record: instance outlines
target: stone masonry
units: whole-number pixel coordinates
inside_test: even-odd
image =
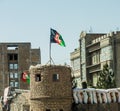
[[[34,66],[30,68],[30,76],[31,80],[30,89],[30,101],[31,99],[30,110],[33,111],[71,111],[72,97],[72,91],[71,86],[72,88],[71,79],[71,69],[69,67],[63,66],[50,65],[47,65],[43,66]],[[40,80],[37,80],[38,79]]]

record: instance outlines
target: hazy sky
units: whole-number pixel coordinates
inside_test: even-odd
[[[52,58],[56,65],[57,64],[63,64],[65,63],[70,64],[69,59],[70,61],[70,52],[74,51],[75,48],[79,47],[79,42],[78,42],[80,34],[82,30],[89,32],[92,28],[92,32],[96,33],[100,33],[114,31],[119,30],[120,26],[120,0],[0,0],[0,42],[31,42],[32,48],[39,48],[40,46],[42,59],[42,64],[46,64],[49,60],[49,46],[50,32],[50,28],[56,29],[62,36],[66,44],[65,48],[60,46],[56,44],[52,44]]]

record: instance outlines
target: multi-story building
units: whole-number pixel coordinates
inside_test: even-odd
[[[70,53],[70,58],[72,69],[72,77],[76,78],[75,79],[75,82],[77,82],[77,87],[81,87],[81,81],[80,68],[80,48],[75,49],[73,52]]]
[[[95,86],[96,86],[97,81],[99,74],[99,73],[102,69],[104,64],[106,63],[108,64],[110,69],[112,69],[115,75],[117,87],[120,87],[120,83],[119,79],[120,75],[120,32],[113,32],[106,34],[102,34],[96,33],[98,34],[93,33],[89,33],[81,32],[80,39],[79,38],[80,46],[80,68],[82,80],[86,80],[89,83]]]
[[[1,82],[0,87],[0,95],[3,95],[3,91],[5,87],[10,86],[14,87],[12,88],[20,89],[18,88],[25,89],[29,89],[29,84],[25,83],[21,81],[21,73],[24,71],[28,71],[28,70],[30,66],[31,65],[35,65],[39,63],[41,63],[40,52],[40,48],[36,49],[31,49],[31,43],[25,42],[22,42],[18,43],[0,43],[0,84]]]

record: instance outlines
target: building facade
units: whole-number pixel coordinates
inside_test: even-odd
[[[1,82],[0,87],[0,95],[3,95],[4,88],[8,86],[12,86],[13,88],[20,89],[29,89],[29,84],[25,83],[21,81],[21,73],[24,71],[28,71],[28,70],[30,66],[31,65],[35,65],[39,63],[41,63],[40,53],[40,49],[39,48],[33,49],[31,47],[31,43],[26,42],[23,42],[19,43],[0,43],[0,84]]]
[[[72,69],[72,77],[74,77],[76,84],[77,82],[77,87],[81,87],[81,80],[80,67],[80,49],[78,48],[76,49],[72,52],[70,54],[70,58]]]
[[[91,85],[96,86],[97,81],[99,76],[99,72],[103,69],[103,65],[107,63],[109,66],[110,70],[112,70],[114,72],[116,80],[117,87],[120,87],[120,83],[119,79],[120,75],[120,41],[120,32],[112,32],[107,34],[91,33],[81,32],[79,41],[80,43],[80,68],[82,80],[84,80],[88,82],[88,84],[93,84]]]

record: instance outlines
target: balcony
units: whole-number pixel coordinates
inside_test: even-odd
[[[101,49],[102,48],[98,47],[90,50],[87,51],[90,53],[97,51]]]
[[[100,66],[100,63],[95,64],[87,65],[86,68],[97,67],[95,66]]]
[[[86,45],[86,48],[89,48],[94,46],[98,46],[99,45],[100,47],[100,42],[97,42],[93,43]]]
[[[101,69],[100,68],[100,64],[93,64],[95,65],[90,65],[86,67],[89,73],[99,72]]]

